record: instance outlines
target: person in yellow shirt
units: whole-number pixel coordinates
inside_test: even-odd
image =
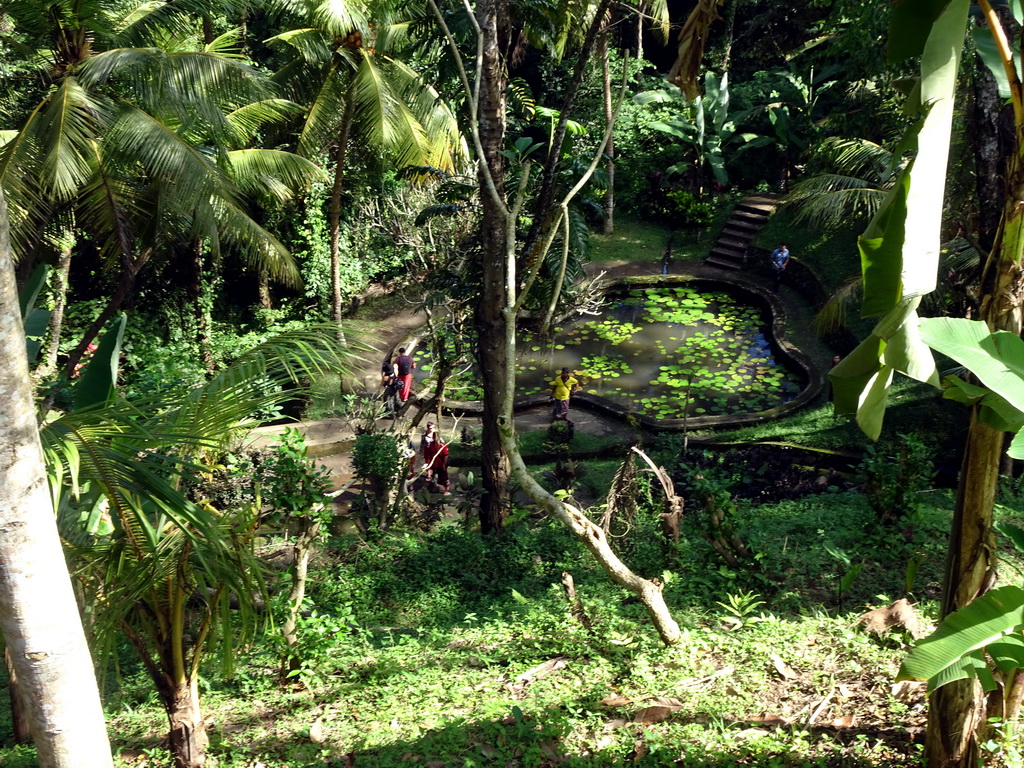
[[[568,417],[570,400],[570,396],[578,390],[579,382],[572,374],[569,369],[563,367],[559,376],[555,377],[550,383],[551,393],[554,398],[554,406],[552,416],[552,423],[561,420],[572,423]]]

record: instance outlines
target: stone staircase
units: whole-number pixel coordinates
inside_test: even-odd
[[[704,263],[727,269],[740,269],[744,267],[748,248],[751,242],[763,226],[777,205],[777,199],[769,196],[751,196],[744,199],[738,203],[715,245]]]

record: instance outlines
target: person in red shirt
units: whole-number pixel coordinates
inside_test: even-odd
[[[441,490],[448,492],[450,485],[448,470],[449,449],[444,440],[436,430],[433,422],[427,422],[425,430],[421,439],[420,448],[424,463],[428,482],[433,481]]]
[[[403,403],[407,401],[411,393],[412,379],[412,370],[416,367],[413,358],[407,354],[405,348],[399,348],[399,353],[394,362],[398,377],[402,384],[402,388],[399,394],[400,399]]]

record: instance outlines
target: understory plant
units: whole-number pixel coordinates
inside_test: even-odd
[[[702,468],[683,468],[686,487],[687,511],[692,512],[697,511],[700,515],[700,535],[705,538],[730,567],[738,567],[742,562],[752,558],[752,553],[739,534],[736,526],[737,506],[730,489],[731,482],[718,467]]]
[[[858,469],[864,484],[865,495],[883,524],[912,518],[922,505],[921,493],[933,487],[935,470],[932,450],[919,438],[911,434],[900,434],[896,443],[883,448],[874,444],[867,445],[864,450],[864,457]]]

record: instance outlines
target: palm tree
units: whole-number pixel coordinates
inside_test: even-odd
[[[311,158],[329,151],[333,153],[334,173],[329,216],[332,282],[332,319],[337,323],[342,317],[342,293],[340,273],[340,235],[342,203],[350,146],[357,141],[374,153],[385,153],[396,167],[422,167],[451,172],[464,154],[455,118],[434,89],[415,70],[389,54],[400,39],[403,25],[385,2],[332,3],[310,0],[295,4],[303,14],[297,23],[305,25],[270,38],[268,44],[289,47],[296,57],[275,75],[275,81],[285,86],[294,99],[309,106],[298,142],[298,153]]]
[[[3,359],[4,396],[0,408],[0,440],[5,447],[0,462],[0,573],[0,627],[21,689],[31,729],[42,765],[69,768],[76,766],[110,768],[112,760],[92,664],[60,546],[40,448],[26,360],[15,351],[25,348],[7,226],[6,204],[0,188],[0,328],[7,353]]]
[[[23,255],[45,249],[46,240],[67,235],[55,229],[73,213],[75,225],[99,246],[107,272],[114,276],[116,286],[107,305],[68,360],[65,370],[73,370],[85,348],[134,289],[135,280],[145,265],[171,251],[179,239],[204,239],[211,250],[229,246],[285,282],[298,283],[298,272],[285,247],[253,220],[228,168],[229,160],[218,147],[231,146],[238,133],[228,116],[249,105],[267,105],[267,86],[253,71],[226,53],[233,43],[231,35],[220,38],[199,50],[165,31],[155,36],[163,48],[116,47],[155,32],[154,7],[145,3],[125,8],[103,0],[91,0],[55,10],[40,0],[24,0],[8,5],[14,26],[38,44],[37,59],[46,87],[43,97],[0,151],[0,183],[12,202],[12,227],[16,252]]]
[[[109,653],[118,634],[123,635],[139,655],[169,719],[169,743],[177,767],[188,768],[203,765],[207,738],[198,695],[200,664],[217,644],[227,666],[236,650],[253,639],[261,626],[262,568],[252,552],[261,503],[217,510],[210,502],[191,502],[184,493],[185,482],[209,472],[215,459],[253,426],[252,414],[295,394],[281,387],[284,382],[336,370],[343,364],[334,353],[333,330],[321,328],[282,336],[251,351],[203,386],[188,392],[133,401],[102,401],[72,412],[44,426],[42,434],[53,487],[58,495],[58,521],[88,605],[96,648]]]
[[[850,139],[830,136],[815,150],[813,162],[830,170],[796,182],[782,200],[782,207],[791,207],[796,211],[795,220],[828,229],[844,228],[854,223],[869,221],[880,207],[905,163],[904,159],[883,146],[865,139]]]

